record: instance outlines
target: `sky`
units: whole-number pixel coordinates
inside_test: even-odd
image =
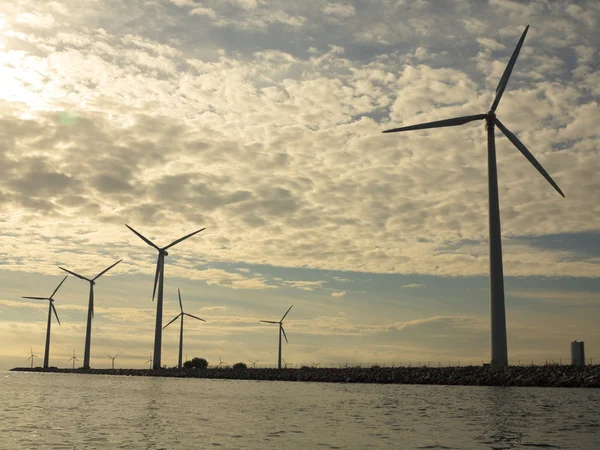
[[[117,354],[116,367],[144,367],[152,353],[156,304],[151,301],[156,252],[125,227],[127,223],[161,247],[201,227],[207,229],[170,249],[165,268],[164,324],[178,313],[177,288],[181,290],[185,310],[207,321],[186,320],[184,354],[206,358],[212,364],[260,359],[259,365],[277,363],[277,327],[258,320],[278,320],[293,303],[285,324],[289,340],[282,352],[287,364],[416,364],[481,363],[490,359],[486,142],[484,122],[476,121],[460,127],[384,135],[383,129],[488,111],[506,63],[527,23],[531,28],[496,114],[520,138],[566,194],[564,200],[498,131],[496,137],[504,261],[509,362],[568,360],[571,340],[585,340],[587,358],[600,357],[600,256],[599,69],[600,3],[593,1],[398,1],[134,0],[21,0],[0,5],[0,370],[25,365],[31,347],[42,363],[48,303],[20,298],[50,295],[64,275],[58,265],[91,277],[118,260],[124,260],[96,282],[91,367],[111,367],[107,354]],[[62,326],[53,323],[50,365],[69,368],[73,352],[83,360],[88,283],[70,276],[54,298]],[[169,366],[177,363],[178,328],[175,323],[164,331],[162,363]]]

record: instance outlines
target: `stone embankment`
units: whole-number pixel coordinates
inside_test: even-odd
[[[435,368],[431,367],[361,368],[347,368],[253,369],[210,368],[205,370],[191,369],[69,369],[15,368],[16,371],[132,376],[145,376],[218,379],[277,381],[353,383],[416,384],[447,385],[494,386],[547,387],[577,387],[600,388],[600,365],[581,367],[549,365],[547,366],[513,366],[496,368],[488,367],[449,367]]]

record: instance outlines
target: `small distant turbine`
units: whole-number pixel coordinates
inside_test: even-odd
[[[115,355],[114,357],[110,355],[106,354],[112,361],[111,365],[111,369],[115,370],[114,369],[114,362],[116,358],[117,356],[118,358],[119,354]],[[151,359],[150,360],[151,362]]]
[[[293,306],[293,304],[286,312],[283,316],[280,321],[271,321],[261,320],[260,322],[266,323],[277,324],[279,325],[279,340],[278,365],[278,369],[282,369],[282,333],[287,343],[289,343],[285,331],[283,327],[283,321]]]
[[[227,364],[226,362],[222,361],[220,355],[219,357],[219,363],[217,364],[217,368],[220,368],[223,364]]]
[[[311,362],[311,363],[313,366],[313,368],[318,368],[321,363],[321,361],[317,363]]]
[[[73,364],[72,367],[74,370],[75,366],[75,362],[80,360],[75,356],[75,353],[73,349],[73,355],[71,359],[69,359],[69,363],[71,360]]]
[[[43,368],[46,369],[49,367],[49,361],[50,339],[51,326],[52,312],[53,312],[60,327],[60,321],[57,314],[56,309],[54,305],[54,296],[66,279],[67,279],[68,275],[63,278],[63,279],[53,292],[50,297],[33,297],[25,296],[21,298],[37,300],[49,300],[49,306],[47,324],[46,339]]]
[[[152,369],[152,366],[153,360],[151,356],[150,358],[147,362],[146,360],[146,363],[149,364],[149,369]]]
[[[88,370],[90,367],[90,358],[91,336],[91,332],[92,320],[94,316],[94,289],[95,281],[105,273],[122,261],[121,259],[101,272],[93,278],[87,278],[74,272],[59,266],[60,269],[76,277],[89,282],[90,289],[89,292],[89,297],[86,332],[83,368]]]
[[[248,360],[252,365],[252,368],[255,368],[256,364],[259,360],[258,358],[256,361]]]
[[[174,241],[165,247],[161,248],[132,228],[126,224],[126,226],[146,243],[158,251],[158,255],[152,300],[154,301],[158,285],[157,309],[156,314],[153,367],[157,369],[161,369],[162,322],[163,298],[164,276],[164,264],[165,258],[168,254],[167,249],[168,249],[196,234],[204,230],[205,228],[200,229]]]
[[[30,349],[31,353],[29,358],[27,359],[27,363],[30,359],[31,361],[31,368],[33,368],[34,364],[34,358],[39,356],[33,354],[32,348],[30,346]]]
[[[168,327],[172,323],[179,318],[181,319],[180,328],[179,354],[178,361],[178,368],[180,369],[182,368],[183,344],[183,335],[184,315],[201,321],[206,322],[205,320],[183,311],[180,291],[178,288],[178,293],[180,309],[181,312],[166,325],[162,328],[164,329]]]
[[[488,157],[489,230],[490,266],[491,341],[491,366],[508,366],[508,355],[507,346],[502,252],[496,157],[494,127],[498,126],[501,131],[538,171],[554,188],[560,195],[565,196],[560,188],[519,139],[500,122],[495,112],[504,92],[529,28],[529,24],[525,29],[512,55],[496,89],[496,95],[488,113],[453,118],[387,130],[383,133],[398,132],[463,125],[472,121],[485,119],[487,133]]]
[[[286,359],[282,359],[283,363],[283,368],[286,369],[287,369],[287,367],[288,363],[284,360]]]

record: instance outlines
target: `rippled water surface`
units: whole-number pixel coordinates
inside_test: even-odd
[[[450,448],[457,449],[492,448],[496,449],[535,448],[600,449],[600,391],[576,389],[516,388],[332,384],[241,381],[18,373],[1,372],[0,449],[21,448],[85,449],[89,448],[198,449],[375,449]]]

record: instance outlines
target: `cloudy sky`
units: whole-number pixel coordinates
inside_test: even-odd
[[[489,359],[488,227],[485,133],[483,122],[428,132],[381,134],[386,128],[488,111],[499,79],[525,25],[532,25],[497,115],[522,140],[567,194],[564,200],[502,135],[497,138],[510,362],[568,358],[570,340],[585,340],[588,357],[600,356],[600,251],[599,72],[600,4],[595,1],[424,1],[358,0],[349,2],[240,0],[18,0],[0,6],[0,369],[24,364],[31,348],[42,357],[47,305],[20,296],[49,296],[62,277],[58,264],[91,277],[120,258],[124,261],[97,282],[91,366],[110,366],[106,353],[121,353],[116,365],[142,367],[152,352],[155,306],[151,299],[156,252],[127,229],[125,222],[162,246],[203,226],[207,230],[171,249],[166,265],[165,322],[178,313],[176,290],[181,288],[185,310],[208,321],[186,323],[185,354],[230,362],[257,359],[268,365],[276,362],[277,327],[258,323],[259,319],[278,320],[292,303],[283,358],[290,363],[480,361]],[[62,326],[53,325],[51,365],[66,366],[73,350],[82,358],[88,283],[70,276],[55,298]],[[164,334],[163,364],[176,364],[178,329],[169,327]]]

